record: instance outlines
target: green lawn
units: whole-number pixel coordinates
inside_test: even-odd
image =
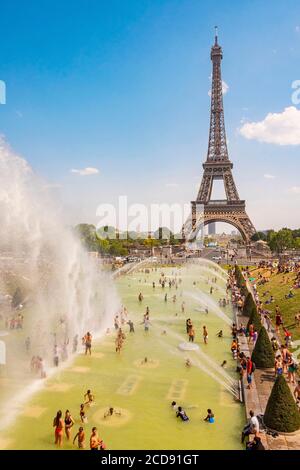
[[[275,300],[274,302],[265,306],[271,313],[271,317],[274,322],[275,318],[275,309],[276,305],[279,305],[283,318],[284,323],[292,333],[293,337],[293,340],[300,340],[300,328],[296,327],[294,318],[296,313],[299,313],[300,309],[300,289],[294,289],[295,297],[288,299],[284,296],[289,293],[289,289],[292,287],[295,277],[295,273],[285,274],[273,274],[270,276],[270,269],[260,269],[256,268],[251,270],[251,276],[252,276],[258,279],[258,274],[260,273],[268,278],[269,282],[261,286],[257,286],[261,301],[264,302],[273,295]]]

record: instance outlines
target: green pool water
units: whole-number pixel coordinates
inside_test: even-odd
[[[243,407],[224,386],[194,364],[202,365],[213,372],[212,364],[195,352],[181,352],[178,348],[179,338],[186,340],[185,319],[190,317],[193,321],[196,331],[195,341],[203,352],[218,365],[227,360],[226,372],[235,379],[235,364],[231,357],[230,348],[231,339],[229,326],[209,309],[208,315],[197,310],[200,306],[198,301],[187,293],[209,295],[210,284],[206,284],[206,277],[212,278],[215,274],[197,265],[186,268],[160,268],[149,273],[137,272],[118,278],[116,282],[121,299],[135,325],[135,334],[128,334],[129,326],[125,325],[126,340],[121,354],[117,356],[114,346],[115,331],[94,343],[92,357],[78,355],[70,366],[45,381],[45,387],[33,396],[21,410],[14,424],[0,434],[0,448],[27,449],[54,449],[52,421],[57,409],[70,410],[76,422],[73,432],[80,426],[79,409],[85,391],[90,387],[96,398],[96,404],[87,410],[88,422],[85,426],[87,441],[93,426],[97,426],[100,434],[109,449],[242,449],[239,440],[245,414]],[[164,290],[157,284],[162,270],[166,276],[177,275],[183,279],[177,290],[166,286]],[[187,424],[177,419],[170,405],[173,398],[184,407],[190,419]],[[212,298],[216,301],[224,296],[225,280],[218,279]],[[150,309],[150,331],[146,334],[141,321],[147,305]],[[112,406],[123,414],[104,421],[102,412]],[[203,421],[207,408],[212,408],[215,415],[215,424],[209,424]],[[208,345],[203,345],[202,328],[205,323],[209,334]],[[227,306],[223,310],[228,317],[232,317],[231,307]],[[64,439],[63,449],[75,448]],[[189,369],[184,365],[187,357],[193,363]],[[221,340],[216,335],[221,328],[225,334]],[[138,293],[143,292],[144,302],[138,302]],[[142,366],[141,362],[147,356],[149,366]],[[181,314],[181,304],[185,300],[185,313]],[[163,298],[167,291],[169,299],[166,303]],[[174,303],[171,298],[175,293],[178,300]],[[152,288],[152,281],[156,281],[156,289]],[[222,377],[218,372],[213,371],[218,377]]]

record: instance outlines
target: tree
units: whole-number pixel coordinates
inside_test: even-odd
[[[106,239],[97,239],[97,251],[103,254],[109,252],[110,244],[108,240]]]
[[[246,296],[246,297],[243,308],[243,315],[247,317],[251,317],[252,313],[255,308],[256,311],[256,305],[253,298],[252,294],[249,291],[248,293]]]
[[[266,330],[263,326],[261,326],[257,340],[254,349],[252,353],[252,360],[258,368],[272,368],[274,365],[274,354],[273,349]]]
[[[82,223],[83,224],[79,224],[74,228],[75,232],[78,236],[87,250],[92,251],[96,251],[97,240],[96,233],[96,229],[94,225],[90,224],[86,224]]]
[[[239,266],[237,264],[235,267],[235,277],[237,282],[237,286],[240,288],[246,285],[246,282]]]
[[[128,252],[128,251],[119,240],[110,240],[109,253],[113,256],[127,256]]]
[[[267,241],[267,236],[265,232],[264,232],[258,231],[260,232],[256,232],[251,238],[252,241],[256,241],[260,240]]]
[[[159,240],[158,240],[154,238],[149,237],[149,238],[144,239],[143,243],[145,247],[150,248],[157,246],[161,245],[160,244]]]
[[[268,238],[269,238],[269,242],[268,242],[270,249],[274,252],[281,253],[286,249],[292,248],[294,246],[294,242],[293,235],[291,230],[286,228],[284,228],[276,232],[272,232]]]
[[[259,332],[262,326],[260,317],[257,311],[256,305],[255,308],[253,308],[249,318],[247,326],[247,330],[249,330],[250,323],[251,324],[253,324],[255,329]]]
[[[267,426],[272,429],[279,432],[294,432],[300,429],[300,415],[290,390],[283,375],[277,377],[271,392],[264,415],[264,421]]]

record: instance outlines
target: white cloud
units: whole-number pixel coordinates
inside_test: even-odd
[[[274,175],[270,174],[264,174],[264,178],[269,179],[273,179],[276,177]]]
[[[222,91],[224,96],[228,91],[229,89],[229,85],[226,82],[222,80]],[[209,90],[208,93],[209,96],[211,96],[211,90]],[[210,79],[211,81],[211,76]]]
[[[58,183],[49,183],[45,185],[44,188],[47,189],[57,189],[62,188],[62,185]]]
[[[222,81],[222,90],[224,95],[228,92],[229,88],[229,85],[224,81]]]
[[[97,174],[99,173],[99,170],[97,168],[89,167],[85,167],[87,168],[79,169],[70,169],[71,173],[79,174],[81,176],[87,176]]]
[[[262,121],[245,123],[239,130],[240,134],[246,138],[252,140],[280,145],[300,145],[300,110],[293,106],[285,108],[281,113],[268,113],[266,117]]]
[[[300,186],[294,186],[290,188],[289,191],[295,194],[300,194]]]

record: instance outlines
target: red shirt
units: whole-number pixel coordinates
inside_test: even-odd
[[[252,372],[253,364],[251,360],[248,360],[247,362],[247,366],[246,371],[247,369],[247,374],[251,374]]]

